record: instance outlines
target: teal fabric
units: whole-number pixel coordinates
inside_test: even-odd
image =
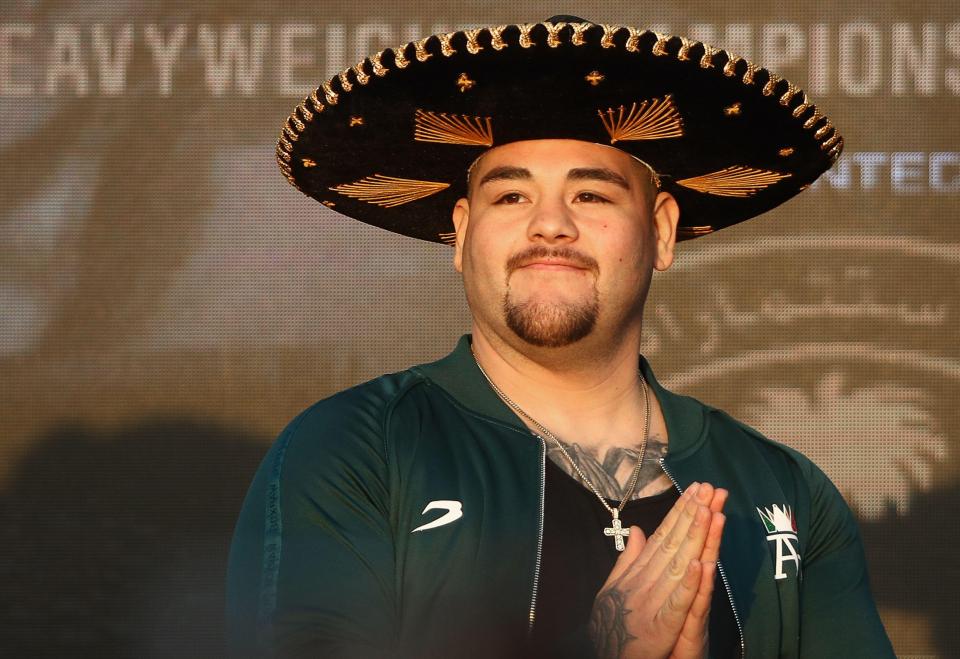
[[[542,444],[490,388],[470,353],[470,335],[463,335],[450,356],[372,380],[318,402],[302,412],[282,432],[255,475],[237,523],[228,566],[227,626],[231,656],[378,657],[524,657],[537,568],[544,455]],[[641,356],[638,363],[663,409],[670,449],[663,464],[682,491],[693,481],[706,481],[729,490],[721,562],[742,627],[746,657],[894,657],[893,651],[873,603],[858,529],[847,505],[824,473],[798,452],[771,440],[719,410],[662,388],[647,361]],[[758,509],[789,504],[796,524],[801,570],[786,565],[786,578],[775,579],[775,542],[769,540]],[[462,501],[463,516],[453,523],[416,533],[412,530],[439,516],[440,511],[423,512],[427,503],[439,500]],[[588,653],[581,634],[570,639]]]

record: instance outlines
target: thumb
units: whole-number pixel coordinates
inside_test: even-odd
[[[647,540],[641,528],[637,526],[631,525],[625,548],[618,558],[607,581],[616,579],[628,569],[639,556],[646,544]]]

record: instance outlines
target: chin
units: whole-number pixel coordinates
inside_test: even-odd
[[[597,303],[563,304],[551,304],[539,302],[512,303],[505,300],[504,309],[504,322],[516,336],[530,345],[555,348],[568,346],[576,343],[589,335],[595,329],[598,312]]]

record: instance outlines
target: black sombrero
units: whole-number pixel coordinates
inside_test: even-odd
[[[544,23],[497,26],[436,35],[373,55],[325,82],[298,106],[284,124],[277,148],[278,164],[291,185],[340,213],[391,231],[429,241],[452,243],[451,211],[456,200],[466,194],[466,169],[485,149],[522,139],[567,138],[612,145],[651,165],[681,208],[678,240],[700,236],[751,218],[775,207],[805,189],[837,160],[843,145],[842,136],[796,85],[731,53],[683,38],[620,26],[567,21],[573,17],[556,17]]]

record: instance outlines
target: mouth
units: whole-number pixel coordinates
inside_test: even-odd
[[[528,269],[552,271],[561,271],[584,270],[586,269],[571,262],[558,259],[541,259],[530,262],[517,269]]]

